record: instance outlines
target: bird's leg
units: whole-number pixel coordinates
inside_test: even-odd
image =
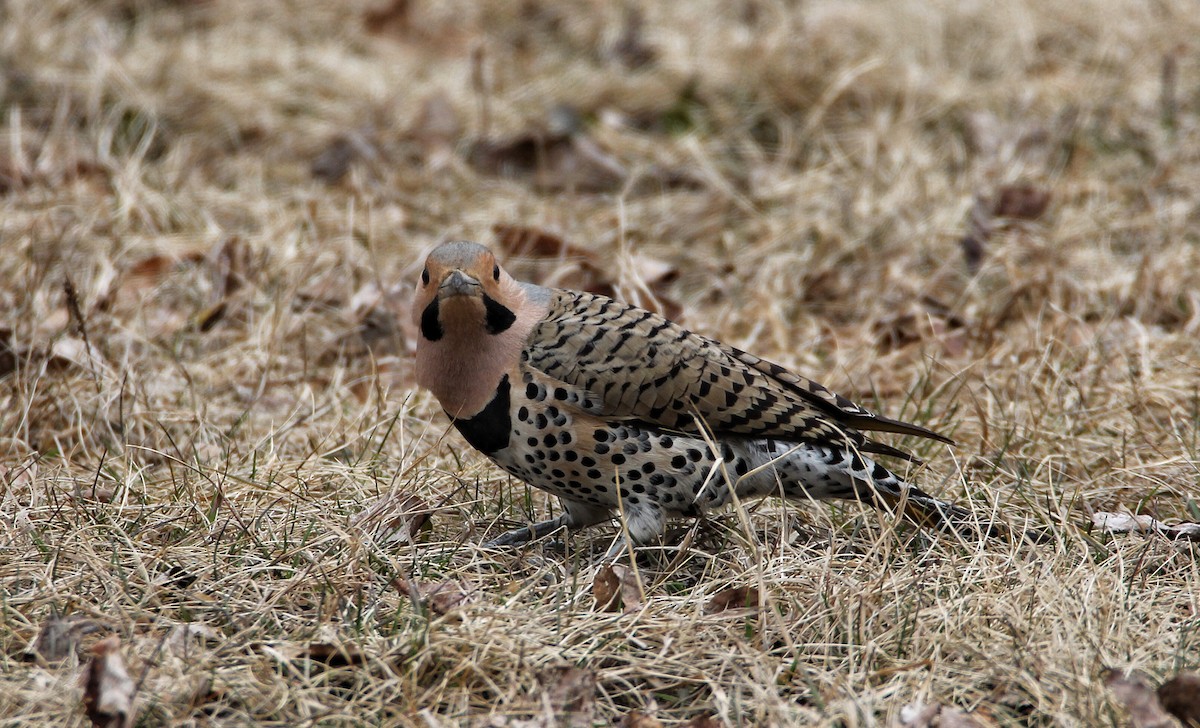
[[[485,548],[492,548],[516,545],[539,539],[562,528],[569,527],[568,516],[565,514],[556,518],[543,521],[511,530],[502,535],[483,544]]]
[[[611,509],[560,497],[564,512],[561,516],[512,530],[484,544],[488,548],[517,545],[541,538],[562,528],[573,531],[604,521],[612,517]]]

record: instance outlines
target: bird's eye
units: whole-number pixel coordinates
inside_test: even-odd
[[[421,279],[423,285],[428,285],[430,281],[430,276],[429,272],[427,268],[422,270]]]
[[[499,281],[500,275],[500,270],[498,264],[494,266],[492,274],[495,281]]]

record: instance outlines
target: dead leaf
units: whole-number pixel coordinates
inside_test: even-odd
[[[1157,692],[1159,700],[1165,710],[1176,717],[1184,726],[1195,727],[1200,727],[1200,675],[1193,673],[1181,673],[1161,684]]]
[[[611,565],[606,564],[600,568],[593,582],[592,591],[596,609],[603,612],[617,612],[620,607],[620,580]]]
[[[505,224],[495,224],[492,228],[500,247],[509,255],[523,257],[553,258],[576,257],[598,264],[597,257],[590,251],[567,242],[560,234],[536,227]]]
[[[1168,525],[1148,515],[1137,515],[1127,512],[1118,513],[1104,512],[1097,512],[1092,515],[1093,524],[1104,532],[1112,533],[1135,532],[1153,532],[1162,534],[1175,539],[1183,539],[1193,541],[1200,541],[1200,523],[1184,522],[1173,525]]]
[[[625,7],[624,23],[621,34],[613,47],[613,55],[627,70],[636,70],[651,64],[657,60],[657,52],[645,43],[643,33],[645,22],[642,10],[630,4]]]
[[[393,492],[376,500],[371,506],[354,517],[350,523],[370,534],[378,545],[387,546],[413,542],[420,531],[427,528],[432,510],[426,501],[413,494],[400,491]]]
[[[374,159],[377,155],[375,147],[362,133],[338,134],[328,141],[327,145],[314,159],[311,166],[312,176],[330,185],[336,184],[342,180],[354,162],[360,159]]]
[[[410,0],[392,0],[375,8],[367,10],[363,16],[363,24],[367,33],[375,35],[389,34],[403,37],[409,34],[411,27],[411,5]]]
[[[133,725],[134,714],[133,707],[134,683],[130,677],[121,654],[119,637],[113,635],[99,642],[91,648],[92,658],[87,667],[83,679],[85,711],[94,728],[128,728]]]
[[[497,223],[493,228],[499,246],[511,256],[560,262],[551,281],[537,275],[529,276],[533,281],[612,297],[616,295],[617,284],[614,276],[607,271],[608,263],[598,255],[582,247],[566,241],[562,235],[541,228]],[[679,270],[675,265],[641,253],[632,253],[630,266],[639,282],[653,293],[653,300],[646,301],[644,307],[677,321],[682,313],[682,307],[666,294],[666,286],[678,278]]]
[[[443,91],[439,91],[425,99],[408,135],[421,146],[426,165],[432,169],[442,169],[452,157],[455,143],[463,132],[463,125],[457,111]]]
[[[623,606],[626,613],[639,610],[642,604],[642,590],[632,569],[620,564],[606,564],[601,566],[593,582],[593,596],[598,610],[608,612],[616,612]]]
[[[944,354],[950,357],[959,356],[964,352],[969,339],[965,321],[936,299],[926,296],[918,302],[912,302],[872,323],[872,331],[876,338],[876,345],[881,352],[888,353],[899,350],[913,344],[932,341],[941,345]]]
[[[1035,220],[1040,218],[1047,210],[1052,194],[1047,190],[1041,189],[1029,184],[1002,186],[993,203],[992,213],[994,217],[1011,220]]]
[[[711,615],[731,609],[758,609],[760,602],[760,594],[756,587],[749,586],[726,588],[712,597],[704,607],[704,614]]]
[[[1160,703],[1158,695],[1152,690],[1144,677],[1138,673],[1113,670],[1105,677],[1105,683],[1119,702],[1129,712],[1131,725],[1135,728],[1173,728],[1176,724],[1172,717],[1165,711]]]
[[[467,161],[480,174],[517,179],[527,182],[540,192],[554,192],[567,190],[581,192],[607,192],[619,189],[627,179],[627,171],[623,165],[591,139],[580,132],[548,132],[532,131],[498,142],[485,140],[477,141],[468,152]]]
[[[53,616],[46,620],[32,646],[32,652],[48,662],[59,662],[75,652],[82,637],[107,628],[101,621],[77,614],[64,617]]]
[[[435,614],[446,615],[455,608],[470,601],[472,595],[460,583],[450,580],[446,580],[430,585],[424,585],[410,579],[395,579],[392,583],[397,590],[413,601],[415,605],[423,605]]]
[[[591,726],[594,720],[595,710],[594,701],[596,689],[596,676],[591,670],[570,666],[562,666],[547,669],[540,672],[538,678],[542,688],[541,697],[544,716],[549,720],[548,725],[563,726]]]
[[[1048,208],[1051,197],[1050,191],[1027,184],[1003,186],[989,197],[981,195],[977,197],[968,218],[967,231],[960,243],[968,269],[973,273],[978,270],[986,253],[986,246],[993,234],[1015,221],[1024,220],[1035,220],[1041,217]]]
[[[28,458],[18,466],[10,467],[0,463],[0,484],[4,484],[8,488],[18,488],[30,485],[36,478],[39,468],[37,455]]]

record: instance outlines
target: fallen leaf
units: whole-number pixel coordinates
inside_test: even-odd
[[[620,610],[620,579],[611,565],[605,564],[599,570],[593,582],[592,591],[596,609],[603,612],[615,612]]]
[[[19,465],[12,467],[0,463],[0,482],[8,488],[16,488],[30,485],[36,477],[39,469],[37,456],[31,456]]]
[[[724,589],[712,597],[704,607],[704,613],[710,615],[731,609],[758,609],[760,601],[760,596],[756,587],[743,586]]]
[[[1037,220],[1047,211],[1051,197],[1051,192],[1028,184],[1003,186],[991,196],[977,196],[968,218],[967,232],[960,242],[966,264],[971,272],[977,272],[986,253],[986,247],[992,235],[1012,222],[1019,220]]]
[[[340,182],[355,161],[362,159],[373,160],[379,155],[373,142],[363,133],[354,132],[336,135],[328,141],[325,147],[314,159],[311,166],[312,176],[330,185]]]
[[[604,564],[599,570],[593,582],[593,596],[598,610],[608,612],[616,612],[623,606],[626,613],[640,609],[643,602],[642,589],[631,567],[619,564]]]
[[[965,321],[936,299],[927,296],[877,320],[872,325],[872,331],[876,338],[876,348],[885,353],[895,351],[916,343],[931,341],[939,343],[947,356],[961,355],[965,349],[968,338],[965,328]]]
[[[1185,726],[1194,728],[1200,726],[1200,675],[1193,673],[1181,673],[1161,684],[1157,692],[1160,703],[1167,712],[1175,716]]]
[[[1029,184],[1002,186],[993,203],[992,215],[997,218],[1013,220],[1035,220],[1040,218],[1047,210],[1052,194],[1047,190],[1041,189]]]
[[[92,618],[77,614],[64,617],[53,616],[46,620],[32,646],[32,652],[48,662],[59,662],[74,653],[82,637],[107,628],[104,624]]]
[[[1119,702],[1129,712],[1131,725],[1135,728],[1173,728],[1176,724],[1172,717],[1163,709],[1158,696],[1150,687],[1145,678],[1138,673],[1113,670],[1105,677],[1105,683]]]
[[[400,491],[393,492],[376,500],[371,506],[354,517],[350,523],[367,533],[381,546],[387,546],[412,542],[421,530],[427,528],[432,510],[426,501],[413,494]]]
[[[657,58],[657,52],[645,43],[643,36],[643,31],[645,23],[643,11],[629,3],[625,9],[624,21],[621,34],[613,47],[613,55],[627,70],[636,70],[653,63]]]
[[[92,658],[87,667],[83,679],[85,711],[94,728],[127,728],[133,725],[134,714],[133,707],[134,683],[130,677],[121,654],[119,637],[113,635],[97,643],[91,648]]]
[[[392,583],[397,590],[406,596],[416,604],[423,605],[437,615],[446,615],[455,608],[469,601],[471,597],[470,593],[458,582],[446,580],[429,585],[423,585],[413,580],[403,579],[395,579]]]
[[[567,190],[581,192],[605,192],[620,189],[627,177],[627,172],[623,165],[587,136],[572,131],[564,132],[529,132],[498,142],[484,140],[474,143],[467,156],[467,162],[481,174],[524,180],[543,193]]]
[[[391,0],[378,7],[367,10],[363,16],[363,24],[366,31],[372,35],[391,34],[402,36],[407,36],[411,29],[411,0]]]
[[[426,165],[432,169],[440,169],[448,163],[452,156],[455,144],[463,130],[463,125],[458,113],[444,92],[440,91],[426,98],[408,135],[421,146]]]
[[[569,243],[559,234],[538,227],[504,224],[496,224],[491,227],[500,247],[508,254],[514,256],[548,258],[576,257],[598,263],[597,258],[591,251]]]
[[[1127,512],[1121,513],[1097,512],[1092,515],[1093,524],[1104,532],[1112,533],[1135,532],[1153,532],[1162,534],[1172,538],[1196,541],[1200,541],[1200,523],[1184,522],[1173,525],[1168,525],[1148,515],[1136,515]]]
[[[596,676],[591,670],[570,666],[561,666],[543,670],[537,675],[542,689],[541,694],[543,713],[548,725],[561,726],[591,726],[594,720],[595,708]]]
[[[549,285],[575,289],[612,297],[616,295],[617,284],[615,278],[607,269],[609,264],[598,255],[580,246],[568,242],[559,234],[541,228],[497,223],[492,227],[499,247],[514,257],[539,259],[567,264],[558,266],[551,281],[534,274],[529,279]],[[683,308],[666,294],[665,287],[679,277],[679,270],[675,265],[641,253],[632,253],[630,267],[638,282],[653,294],[653,300],[646,301],[644,307],[659,313],[672,320],[679,320]]]

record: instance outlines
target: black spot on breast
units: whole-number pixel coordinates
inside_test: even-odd
[[[442,338],[444,334],[439,318],[439,301],[435,298],[424,310],[421,317],[420,329],[423,337],[429,341],[436,341]]]
[[[506,374],[501,380],[491,401],[475,416],[465,419],[452,419],[453,424],[471,445],[485,454],[492,454],[508,446],[511,432],[510,395],[510,386],[509,379]]]
[[[677,455],[672,458],[671,464],[673,468],[679,469],[685,467],[687,464],[687,458],[683,455]]]
[[[494,335],[507,330],[515,321],[515,316],[512,311],[500,304],[484,293],[483,298],[485,310],[485,326],[488,333]]]

